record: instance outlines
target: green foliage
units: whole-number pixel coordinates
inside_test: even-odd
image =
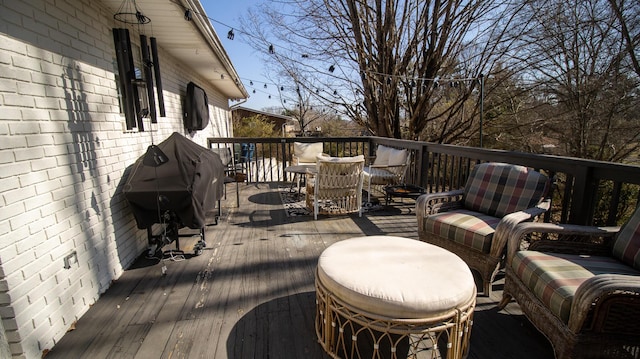
[[[612,200],[612,196],[614,192],[613,183],[610,181],[606,181],[599,184],[598,199],[594,213],[594,225],[607,225],[607,215],[611,210],[615,211],[615,217],[616,225],[621,225],[627,221],[635,209],[637,201],[638,185],[628,184],[623,184],[619,191],[619,195],[617,204],[617,208],[612,209],[610,206]]]
[[[281,134],[274,129],[275,124],[273,122],[269,121],[267,117],[262,115],[255,115],[253,116],[247,117],[240,119],[234,119],[233,123],[234,133],[234,137],[260,137],[258,138],[277,137]]]

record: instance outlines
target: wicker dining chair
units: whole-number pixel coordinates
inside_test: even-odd
[[[293,142],[293,150],[291,164],[292,166],[309,165],[315,165],[318,156],[330,156],[323,152],[323,142]],[[302,177],[296,173],[294,177],[299,193],[301,184]]]
[[[539,223],[523,223],[516,226],[509,236],[507,251],[503,297],[498,309],[502,309],[514,298],[530,322],[551,341],[557,359],[578,358],[640,358],[640,207],[638,207],[632,217],[621,229],[616,227],[595,227],[561,224]]]
[[[222,147],[218,148],[212,148],[211,151],[215,153],[219,156],[222,163],[224,167],[224,185],[224,194],[225,200],[227,193],[226,184],[235,182],[236,191],[236,204],[239,208],[240,201],[239,196],[239,185],[236,176],[238,172],[234,159],[231,148],[229,147]],[[220,203],[218,204],[219,209],[220,211]]]
[[[306,202],[308,207],[313,210],[315,220],[317,220],[319,214],[345,214],[358,212],[360,217],[362,214],[362,195],[363,177],[364,157],[363,155],[351,157],[334,157],[318,156],[317,160],[316,171],[307,173],[306,186]]]
[[[515,224],[538,217],[550,208],[550,201],[547,196],[550,181],[546,175],[522,166],[500,163],[483,163],[475,166],[471,172],[464,189],[421,195],[416,202],[416,211],[418,223],[419,237],[422,241],[437,245],[453,252],[459,256],[474,270],[481,276],[484,295],[490,295],[492,282],[503,261],[508,233]]]

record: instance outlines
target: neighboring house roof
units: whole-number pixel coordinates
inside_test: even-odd
[[[232,107],[232,111],[239,114],[241,118],[248,117],[254,115],[262,115],[267,117],[271,119],[277,119],[282,120],[279,122],[292,120],[294,119],[292,116],[280,115],[272,113],[253,109],[244,107]]]
[[[228,98],[237,100],[248,98],[248,92],[244,87],[228,55],[224,49],[199,0],[136,0],[136,4],[141,13],[152,21],[148,25],[140,25],[147,36],[156,38],[159,47],[195,71]],[[99,0],[115,14],[122,5],[123,0]],[[185,9],[192,9],[191,22],[185,19]],[[160,65],[162,68],[162,62],[160,58]]]

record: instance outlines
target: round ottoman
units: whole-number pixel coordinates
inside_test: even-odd
[[[349,239],[333,244],[322,253],[318,262],[315,281],[317,298],[316,331],[319,341],[327,353],[335,358],[394,358],[411,356],[421,352],[420,357],[442,357],[442,351],[446,351],[446,358],[461,358],[467,355],[476,295],[476,286],[469,267],[456,255],[442,248],[413,239],[389,236],[369,236]]]

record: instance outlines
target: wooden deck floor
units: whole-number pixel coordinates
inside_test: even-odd
[[[314,283],[314,269],[320,253],[332,243],[355,236],[372,235],[396,235],[417,239],[417,224],[408,201],[363,216],[323,217],[316,221],[311,217],[286,217],[276,187],[272,184],[241,185],[241,207],[236,209],[234,194],[223,205],[223,215],[218,225],[207,227],[206,234],[208,247],[202,255],[179,261],[141,259],[120,278],[76,324],[76,329],[67,333],[45,358],[230,358],[328,358],[317,342],[314,329],[315,302]],[[492,297],[479,297],[475,314],[469,358],[508,358],[529,359],[554,358],[550,344],[521,314],[517,304],[511,303],[502,312],[495,309],[501,295],[500,281],[496,281]],[[181,239],[181,247],[188,250],[189,240]],[[163,276],[161,270],[164,263],[168,272]]]

